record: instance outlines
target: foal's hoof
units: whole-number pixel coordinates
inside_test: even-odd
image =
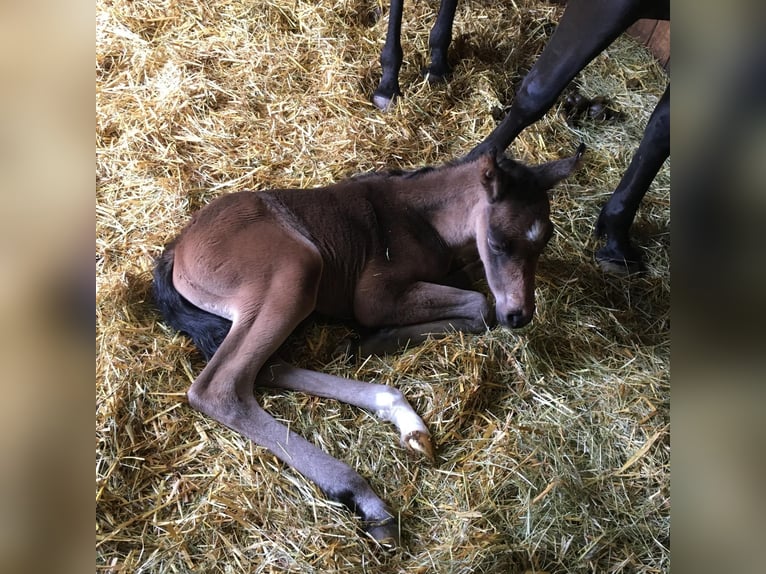
[[[434,452],[430,436],[427,432],[417,431],[413,431],[402,438],[402,443],[405,449],[409,452],[424,456],[432,465],[435,461]]]
[[[387,552],[391,552],[397,549],[400,545],[400,541],[398,528],[396,520],[393,517],[376,523],[367,523],[365,526],[366,533],[370,535],[381,548]]]
[[[359,346],[359,338],[357,337],[350,336],[341,341],[334,350],[333,357],[344,357],[350,360],[354,360],[358,356]]]

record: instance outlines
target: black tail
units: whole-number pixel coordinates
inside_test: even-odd
[[[162,255],[157,259],[153,275],[153,291],[155,304],[168,324],[176,329],[189,335],[195,344],[205,356],[207,360],[211,358],[228,333],[232,324],[229,320],[200,309],[181,296],[172,283],[174,247],[172,243],[166,246]]]

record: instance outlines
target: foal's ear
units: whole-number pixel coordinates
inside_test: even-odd
[[[550,189],[559,182],[573,173],[578,166],[586,148],[585,144],[581,143],[576,152],[573,156],[567,158],[551,161],[546,163],[531,167],[535,181],[535,186],[541,191],[546,191]]]
[[[497,163],[497,153],[495,148],[491,148],[488,152],[482,155],[477,162],[480,172],[480,180],[487,193],[491,203],[499,199],[501,192],[499,178],[499,169]]]

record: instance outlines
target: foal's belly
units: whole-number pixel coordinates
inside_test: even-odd
[[[356,281],[354,277],[337,275],[337,271],[329,269],[325,265],[317,296],[316,310],[319,314],[328,317],[345,321],[350,321],[354,319],[354,295]]]

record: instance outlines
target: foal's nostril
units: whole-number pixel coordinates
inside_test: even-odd
[[[521,327],[525,325],[529,322],[529,318],[525,316],[524,312],[521,310],[515,310],[507,313],[506,318],[506,323],[513,328]]]

